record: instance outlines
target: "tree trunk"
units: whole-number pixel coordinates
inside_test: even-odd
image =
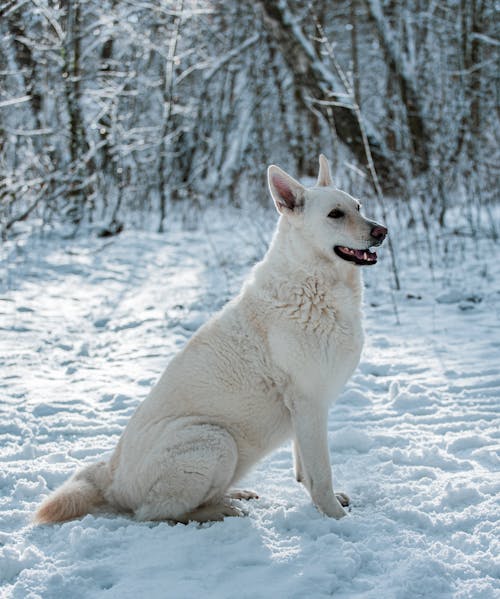
[[[88,178],[87,165],[83,158],[88,149],[81,109],[81,65],[80,61],[81,49],[81,9],[80,0],[66,0],[67,20],[66,37],[63,51],[64,61],[65,95],[69,121],[69,145],[70,161],[69,188],[68,195],[70,202],[67,214],[76,226],[80,223],[84,215],[84,205],[86,201],[85,189],[88,185]]]
[[[171,174],[167,177],[166,173],[167,143],[168,137],[172,130],[172,111],[174,99],[175,69],[175,58],[180,31],[184,2],[180,0],[178,7],[178,14],[174,17],[174,21],[168,47],[168,54],[164,64],[163,73],[163,104],[164,110],[160,146],[159,170],[160,217],[158,231],[160,233],[164,232],[164,221],[166,217],[167,195],[167,186],[169,182]]]
[[[483,3],[479,0],[473,0],[470,3],[471,19],[470,61],[467,67],[470,72],[470,83],[471,105],[470,111],[471,121],[471,131],[474,138],[478,139],[481,131],[481,69],[480,65],[481,61],[481,54],[480,37],[483,32],[484,25],[483,20]]]
[[[350,15],[351,37],[352,74],[353,90],[355,100],[361,111],[361,97],[360,84],[359,69],[358,50],[357,29],[358,23],[357,10],[357,0],[350,0]]]
[[[34,122],[35,129],[41,129],[42,125],[40,119],[40,115],[42,104],[42,97],[37,88],[37,74],[38,66],[34,58],[30,47],[24,40],[24,28],[22,23],[22,19],[19,15],[15,15],[7,20],[7,24],[13,40],[13,47],[17,64],[22,77],[26,93],[30,95],[30,101]]]
[[[312,98],[316,108],[330,124],[341,141],[348,146],[361,165],[367,166],[367,159],[359,122],[354,109],[345,104],[345,97],[341,98],[345,105],[340,105],[333,91],[337,84],[334,74],[327,68],[298,24],[293,19],[281,2],[274,0],[259,0],[264,12],[264,23],[270,34],[276,40],[283,57],[293,76],[295,86],[299,91],[299,98],[305,107],[310,108]],[[368,142],[372,153],[374,164],[384,189],[388,191],[398,191],[400,184],[400,176],[399,169],[384,151],[382,142],[371,129],[368,134]]]
[[[427,171],[430,165],[429,160],[429,139],[425,119],[422,112],[415,82],[411,78],[402,54],[397,52],[397,48],[394,42],[394,36],[388,21],[385,17],[379,0],[365,0],[369,11],[370,17],[374,23],[379,41],[383,51],[386,64],[390,74],[389,76],[393,78],[399,91],[399,95],[406,111],[406,120],[412,144],[412,153],[411,159],[414,175]]]

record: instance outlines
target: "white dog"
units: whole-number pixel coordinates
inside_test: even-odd
[[[305,485],[316,507],[329,517],[342,518],[348,498],[333,492],[327,437],[328,408],[358,364],[363,342],[361,319],[362,283],[359,265],[375,265],[378,256],[367,248],[382,244],[388,229],[361,216],[359,201],[333,187],[327,159],[321,154],[317,185],[307,189],[275,165],[268,167],[269,188],[281,218],[266,257],[256,265],[240,294],[204,325],[170,363],[157,384],[131,418],[109,462],[100,462],[83,468],[44,501],[35,516],[38,523],[63,521],[104,509],[133,513],[139,520],[207,521],[242,513],[231,500],[257,497],[254,493],[229,491],[258,461],[288,439],[293,438],[296,478]]]

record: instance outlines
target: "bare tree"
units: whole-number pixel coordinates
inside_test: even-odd
[[[82,72],[81,68],[82,14],[80,0],[65,0],[63,5],[66,11],[66,17],[65,40],[62,48],[63,52],[64,63],[62,75],[65,82],[64,90],[69,120],[69,153],[70,157],[68,198],[70,202],[67,213],[76,226],[80,223],[84,215],[85,209],[84,205],[87,200],[91,190],[90,180],[92,165],[88,164],[92,159],[85,156],[89,149],[85,131],[85,126],[81,106],[81,84]]]
[[[379,41],[384,53],[385,61],[390,74],[390,79],[398,90],[402,104],[405,109],[405,115],[412,146],[411,159],[413,170],[416,175],[429,169],[429,139],[426,122],[417,90],[417,82],[412,74],[412,70],[404,53],[398,45],[390,24],[384,13],[380,0],[365,0],[371,17],[375,25]]]
[[[168,144],[173,133],[172,120],[172,111],[174,100],[175,70],[175,65],[176,53],[182,20],[183,8],[183,0],[180,0],[169,34],[168,49],[167,54],[162,65],[162,89],[163,109],[160,148],[159,173],[160,217],[158,231],[163,232],[164,222],[166,215],[168,176],[166,172]]]
[[[292,73],[296,88],[301,91],[299,96],[304,106],[308,108],[312,106],[328,120],[339,139],[349,147],[361,165],[366,165],[366,157],[362,133],[352,105],[344,92],[338,92],[339,84],[338,78],[323,61],[286,4],[275,0],[261,0],[267,26],[279,45],[283,56]],[[401,182],[399,168],[386,153],[382,139],[369,127],[368,140],[375,164],[384,188],[388,190],[397,190]]]

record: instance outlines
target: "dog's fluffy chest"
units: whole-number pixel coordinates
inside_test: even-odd
[[[363,336],[361,320],[361,284],[359,278],[352,283],[348,281],[336,281],[316,275],[307,277],[303,279],[275,281],[273,285],[273,295],[269,326],[271,351],[276,364],[310,389],[318,388],[318,394],[336,395],[358,364],[363,342]]]
[[[337,345],[349,345],[361,335],[361,296],[360,287],[353,287],[345,282],[331,281],[324,277],[316,275],[295,281],[284,281],[276,286],[276,309],[282,311],[287,320],[296,327],[298,336],[302,339],[309,338],[312,345],[319,348],[322,353],[332,344]]]

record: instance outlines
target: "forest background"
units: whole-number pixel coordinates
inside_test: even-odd
[[[497,199],[499,110],[497,7],[487,0],[349,0],[335,1],[269,0],[230,2],[203,0],[10,0],[0,3],[0,230],[5,240],[23,220],[36,226],[65,221],[78,230],[83,223],[99,223],[105,235],[131,225],[163,231],[171,214],[181,212],[190,219],[210,204],[219,203],[243,207],[269,203],[265,190],[265,167],[274,161],[298,177],[317,175],[317,156],[322,151],[331,159],[337,185],[359,197],[374,197],[384,213],[390,201],[402,206],[402,227],[445,225],[450,209],[458,206],[466,218],[459,233],[498,235],[491,207]]]

